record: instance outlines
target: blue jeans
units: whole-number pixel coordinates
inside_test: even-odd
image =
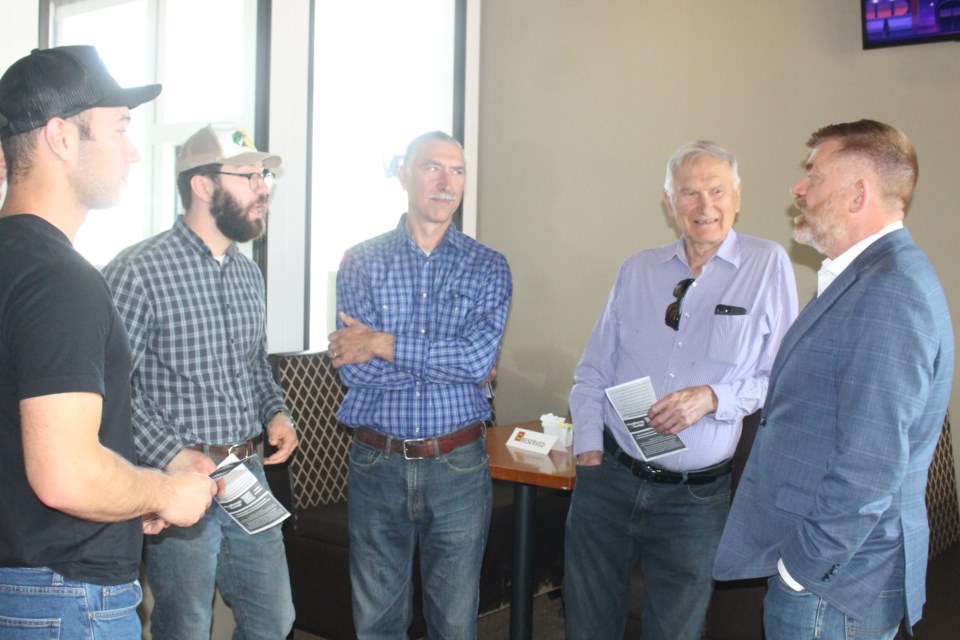
[[[430,640],[452,639],[469,640],[476,639],[479,598],[479,577],[492,509],[492,487],[483,437],[440,457],[407,462],[400,454],[386,454],[354,440],[351,451],[348,481],[348,505],[353,615],[359,640],[405,638],[412,621],[412,567],[415,548],[419,546],[424,595],[424,612]]]
[[[212,603],[216,586],[232,610],[235,622],[234,639],[278,640],[286,637],[294,622],[294,612],[288,571],[280,525],[254,535],[246,534],[218,505],[213,504],[198,523],[188,528],[169,527],[157,536],[147,536],[144,553],[147,581],[155,600],[150,620],[152,637],[167,640],[209,638],[212,618]],[[265,487],[266,483],[259,458],[244,463]]]
[[[904,569],[895,569],[877,599],[861,621],[851,618],[818,596],[808,591],[796,592],[784,583],[778,574],[768,579],[768,590],[764,600],[764,627],[766,640],[889,640],[895,637],[905,612]]]
[[[577,478],[566,523],[564,589],[567,639],[600,639],[623,638],[628,614],[633,571],[639,561],[644,579],[642,634],[644,640],[700,640],[712,590],[712,565],[729,508],[730,475],[722,477],[711,483],[696,485],[654,483],[637,478],[617,460],[606,454],[598,466],[577,466]]]
[[[81,638],[91,640],[140,640],[142,627],[136,611],[143,595],[138,581],[114,586],[103,586],[70,580],[47,568],[0,568],[0,638],[22,640],[59,638],[66,639]]]

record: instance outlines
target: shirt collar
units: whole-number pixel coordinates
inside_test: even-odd
[[[739,268],[741,260],[741,253],[737,233],[731,228],[727,235],[715,253],[708,261],[708,263],[715,258],[721,259],[735,267]],[[684,239],[682,235],[672,246],[673,251],[668,253],[664,262],[675,257],[685,265],[689,266],[685,251]]]
[[[179,215],[176,220],[174,226],[174,232],[191,248],[201,254],[213,258],[212,252],[205,242],[186,224],[183,215]],[[228,246],[225,252],[225,256],[233,258],[239,250],[236,242],[231,242]]]
[[[818,296],[862,253],[871,245],[882,237],[894,231],[904,228],[902,220],[898,220],[889,224],[876,233],[861,240],[850,247],[836,258],[832,259],[827,258],[823,260],[818,276]]]
[[[430,255],[441,253],[452,250],[458,250],[462,248],[464,235],[452,223],[447,229],[444,236]],[[401,214],[397,227],[397,231],[408,241],[408,246],[421,254],[427,255],[418,245],[408,231],[405,224],[408,213]]]

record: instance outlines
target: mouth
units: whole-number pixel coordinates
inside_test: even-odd
[[[692,224],[699,226],[713,225],[719,222],[719,218],[710,218],[708,219],[704,219],[694,220]]]
[[[435,200],[448,202],[452,202],[456,201],[456,197],[452,194],[442,193],[438,193],[436,194],[431,194],[429,197],[430,200]]]

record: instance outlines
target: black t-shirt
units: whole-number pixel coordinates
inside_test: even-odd
[[[23,399],[67,392],[94,392],[103,396],[103,411],[99,434],[100,443],[131,461],[135,461],[130,408],[130,351],[126,334],[102,275],[76,252],[65,235],[46,221],[30,214],[0,218],[0,567],[49,567],[68,578],[106,586],[136,580],[142,543],[142,531],[139,518],[119,523],[99,523],[82,520],[45,506],[33,492],[26,479],[18,403]]]

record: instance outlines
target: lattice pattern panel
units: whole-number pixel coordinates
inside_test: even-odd
[[[960,540],[960,511],[958,511],[958,501],[949,414],[944,419],[943,429],[928,472],[928,483],[926,493],[926,499],[930,531],[929,556],[931,560],[944,550]]]
[[[345,394],[337,372],[323,351],[299,354],[285,354],[272,356],[279,382],[298,429],[300,440],[299,451],[293,456],[290,467],[292,477],[295,509],[302,509],[346,500],[346,485],[351,435],[348,428],[337,421],[335,414]]]

